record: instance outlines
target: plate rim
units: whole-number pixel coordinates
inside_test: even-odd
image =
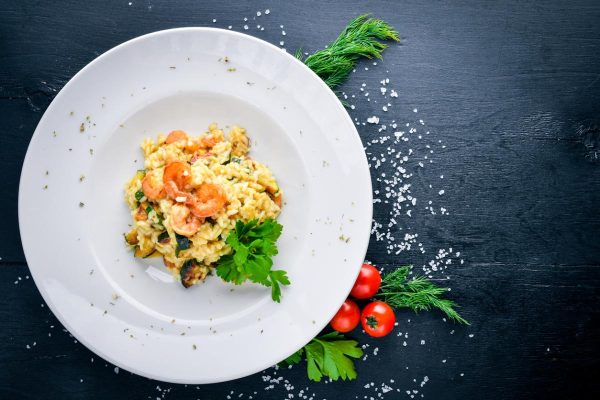
[[[275,50],[294,62],[309,73],[335,102],[337,109],[352,126],[352,135],[361,147],[364,164],[367,169],[368,184],[366,216],[371,226],[373,218],[373,186],[367,159],[362,140],[351,117],[331,88],[313,71],[301,61],[286,51],[263,39],[237,31],[214,27],[198,26],[199,27],[190,26],[159,30],[134,37],[111,48],[90,61],[74,75],[69,80],[60,90],[49,105],[40,119],[30,139],[21,169],[18,193],[18,212],[19,234],[28,269],[36,286],[44,301],[57,319],[74,337],[88,349],[101,358],[122,369],[150,379],[165,382],[183,384],[210,384],[231,381],[255,374],[277,364],[278,360],[259,365],[242,373],[228,375],[216,380],[200,382],[186,379],[168,379],[125,365],[100,349],[86,338],[82,339],[80,333],[75,331],[56,305],[51,301],[49,293],[38,283],[38,279],[28,260],[33,258],[32,254],[35,250],[30,246],[28,250],[24,244],[23,229],[23,215],[25,211],[23,204],[24,173],[26,166],[31,163],[32,152],[30,150],[35,137],[39,135],[38,128],[43,125],[47,118],[48,112],[52,113],[55,101],[63,95],[64,90],[77,83],[78,78],[97,63],[111,54],[136,43],[153,37],[181,32],[201,33],[206,32],[214,32],[253,41],[261,45]],[[360,252],[365,258],[370,242],[370,228],[365,233],[366,239]],[[337,311],[337,309],[325,320],[324,324],[314,324],[319,328],[316,335],[324,329]],[[355,277],[359,274],[361,268],[356,268]],[[303,346],[310,341],[311,337]]]

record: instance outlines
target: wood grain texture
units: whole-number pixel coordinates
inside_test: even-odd
[[[427,4],[419,1],[239,2],[156,1],[54,2],[0,1],[0,110],[3,131],[0,137],[0,168],[4,171],[2,205],[6,222],[0,226],[0,398],[62,399],[189,398],[213,399],[240,398],[288,398],[283,383],[268,391],[261,375],[275,376],[273,370],[230,383],[197,387],[162,384],[119,371],[70,338],[46,307],[28,274],[18,232],[17,197],[20,169],[32,132],[54,96],[77,71],[103,52],[128,39],[157,30],[182,26],[228,26],[275,43],[284,40],[286,49],[314,51],[333,39],[349,19],[367,11],[384,18],[399,30],[403,43],[391,46],[377,65],[362,63],[341,90],[350,96],[350,116],[361,123],[374,114],[387,124],[423,121],[432,135],[422,140],[413,138],[399,149],[416,151],[405,167],[411,171],[411,193],[419,200],[411,217],[405,216],[391,232],[397,237],[414,232],[428,250],[387,254],[387,241],[372,241],[366,258],[387,269],[402,264],[426,265],[440,248],[462,253],[438,278],[450,277],[451,297],[462,306],[460,311],[473,325],[466,327],[444,322],[437,312],[417,315],[403,310],[398,312],[399,325],[390,338],[371,340],[358,332],[353,335],[367,345],[367,360],[357,362],[358,381],[315,384],[307,381],[302,368],[275,372],[294,386],[295,399],[300,389],[317,399],[378,397],[366,384],[388,382],[394,389],[385,399],[417,398],[580,399],[600,397],[600,225],[600,23],[600,3],[592,1],[438,1]],[[384,78],[399,94],[387,113],[381,110],[388,100],[375,96]],[[381,136],[377,126],[361,124],[358,128],[364,143]],[[380,176],[393,173],[388,165],[372,171],[375,190],[386,190]],[[449,210],[449,215],[433,215],[423,210],[429,200]],[[386,222],[390,205],[375,204],[374,220]],[[367,151],[383,153],[388,144],[373,144]],[[256,11],[268,8],[272,13],[255,22]],[[424,169],[416,164],[428,154]],[[248,16],[250,29],[245,31],[243,18]],[[360,90],[364,82],[371,101]],[[281,36],[280,23],[288,35]]]

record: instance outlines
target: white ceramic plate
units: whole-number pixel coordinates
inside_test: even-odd
[[[19,197],[20,230],[27,261],[40,292],[56,316],[76,338],[101,357],[129,371],[158,380],[182,383],[211,383],[243,377],[269,367],[294,352],[320,332],[344,301],[357,275],[368,244],[372,213],[371,183],[365,154],[355,127],[336,97],[316,75],[292,56],[263,41],[240,33],[210,28],[185,28],[157,32],[131,40],[103,54],[78,73],[59,93],[46,112],[33,135],[22,170]],[[136,260],[122,240],[131,218],[122,196],[124,184],[144,162],[139,146],[143,139],[178,128],[199,135],[213,120],[223,126],[238,124],[246,128],[253,144],[250,155],[270,166],[284,190],[286,203],[279,219],[284,228],[274,266],[288,270],[292,285],[284,288],[281,304],[271,302],[269,289],[248,283],[234,288],[213,275],[203,284],[187,289],[171,279],[160,259]]]

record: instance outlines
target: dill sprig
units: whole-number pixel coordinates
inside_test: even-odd
[[[318,51],[304,59],[300,50],[295,55],[320,77],[324,80],[329,87],[333,88],[342,83],[353,69],[360,58],[382,58],[381,53],[388,46],[380,41],[390,40],[399,41],[398,33],[385,21],[374,18],[369,18],[369,13],[358,17],[351,21],[335,41],[329,44],[325,49]]]
[[[461,317],[454,308],[458,306],[452,301],[441,297],[450,289],[437,286],[423,276],[416,276],[409,280],[408,277],[410,270],[408,266],[403,266],[387,274],[383,277],[379,293],[375,296],[380,298],[394,308],[400,308],[404,307],[409,308],[416,312],[424,310],[427,311],[433,308],[437,308],[443,312],[451,319],[459,323],[470,325],[468,321]]]

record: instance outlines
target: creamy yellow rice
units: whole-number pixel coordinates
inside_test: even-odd
[[[236,220],[247,222],[253,219],[263,220],[269,218],[276,218],[280,212],[281,191],[273,174],[265,165],[248,157],[249,142],[244,128],[233,126],[227,135],[214,123],[208,126],[208,131],[193,140],[210,136],[218,142],[211,148],[188,151],[185,140],[166,144],[166,135],[159,135],[156,141],[148,138],[143,141],[141,146],[145,159],[145,170],[139,171],[125,186],[125,200],[131,211],[134,226],[126,235],[126,240],[135,250],[137,257],[162,256],[166,265],[175,276],[183,278],[182,265],[194,259],[194,270],[185,287],[204,279],[221,256],[228,254],[232,251],[225,241],[230,231],[234,228]],[[204,183],[218,184],[227,198],[225,205],[212,216],[205,219],[196,233],[189,237],[189,249],[177,250],[178,239],[173,227],[172,208],[176,201],[167,196],[157,201],[150,201],[142,192],[142,181],[146,173],[153,173],[161,182],[165,166],[174,160],[189,163],[191,170],[191,188],[197,187]],[[135,217],[146,211],[146,220]]]

